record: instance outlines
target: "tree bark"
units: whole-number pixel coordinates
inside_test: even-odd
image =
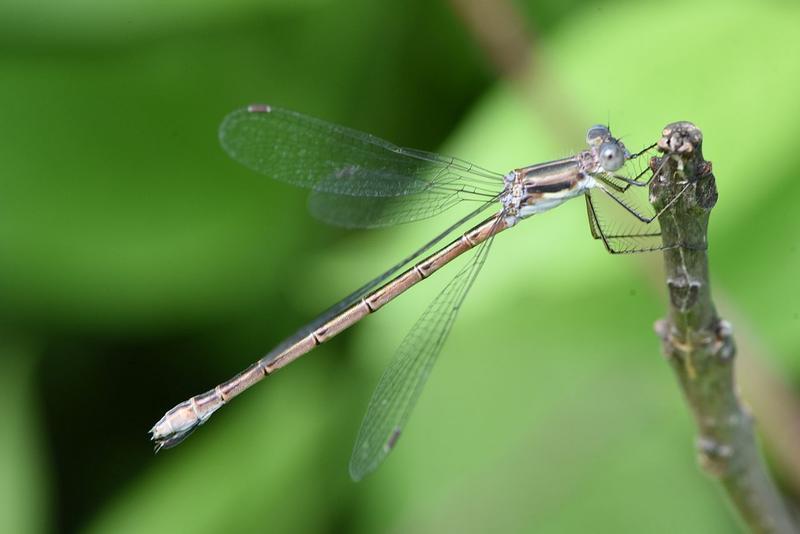
[[[657,322],[655,328],[662,341],[663,350],[677,377],[698,428],[697,448],[701,467],[721,483],[740,516],[754,533],[795,533],[799,530],[771,477],[759,449],[751,416],[742,406],[737,394],[734,377],[734,359],[736,351],[731,325],[719,317],[711,297],[707,249],[707,230],[709,215],[718,197],[710,162],[704,161],[702,153],[702,132],[690,122],[678,122],[666,126],[657,147],[664,155],[651,160],[650,164],[656,175],[650,185],[650,200],[657,211],[677,199],[659,218],[665,250],[664,259],[669,300],[668,317]]]

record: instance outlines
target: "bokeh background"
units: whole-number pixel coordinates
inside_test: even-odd
[[[146,432],[166,409],[238,372],[320,311],[433,236],[454,214],[389,230],[347,231],[318,224],[305,211],[306,192],[252,173],[229,160],[218,146],[216,129],[225,113],[250,102],[269,102],[379,135],[399,144],[457,155],[498,171],[563,156],[580,148],[587,125],[607,121],[631,148],[653,143],[666,123],[689,119],[702,128],[721,194],[710,228],[712,283],[722,312],[737,329],[743,395],[755,414],[771,466],[790,501],[800,498],[800,411],[796,397],[800,374],[797,138],[800,133],[800,8],[792,1],[475,1],[271,0],[193,1],[3,0],[0,11],[0,532],[638,532],[729,533],[739,528],[718,488],[695,465],[693,424],[651,326],[666,310],[660,257],[611,257],[589,235],[582,201],[535,218],[498,238],[398,447],[379,471],[358,485],[349,481],[346,462],[367,401],[395,346],[455,266],[237,399],[177,449],[153,456]]]

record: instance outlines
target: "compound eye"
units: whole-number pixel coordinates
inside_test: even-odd
[[[604,140],[610,137],[610,132],[607,126],[601,125],[595,125],[590,128],[587,133],[586,140],[589,145],[595,146],[600,143]]]
[[[625,157],[624,152],[618,144],[608,142],[601,145],[598,151],[600,164],[603,169],[608,172],[612,172],[617,170],[623,166],[625,162]]]

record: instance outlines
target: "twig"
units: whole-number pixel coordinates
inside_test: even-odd
[[[738,398],[734,381],[734,356],[736,351],[730,324],[718,317],[710,292],[707,256],[707,227],[709,214],[717,199],[715,180],[710,165],[702,157],[702,132],[689,122],[678,122],[666,126],[657,147],[665,154],[662,158],[654,158],[650,165],[660,173],[652,182],[650,193],[653,205],[657,211],[683,190],[682,196],[659,219],[664,243],[675,247],[664,251],[666,278],[670,301],[668,318],[656,322],[656,331],[662,340],[664,353],[676,373],[684,395],[693,413],[699,432],[697,442],[700,464],[706,472],[720,481],[742,518],[754,533],[794,533],[798,531],[779,492],[770,476],[757,444],[750,414],[744,410]]]
[[[449,0],[455,12],[463,21],[466,28],[483,51],[491,66],[497,73],[507,80],[530,112],[544,121],[552,137],[565,146],[570,146],[574,140],[574,132],[583,128],[585,124],[576,111],[575,100],[541,54],[533,19],[524,17],[516,3],[511,0]]]

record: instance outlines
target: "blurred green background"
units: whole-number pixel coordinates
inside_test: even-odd
[[[721,309],[739,333],[744,397],[755,412],[774,471],[791,500],[800,497],[800,455],[794,392],[800,380],[800,313],[796,145],[800,128],[800,9],[795,2],[471,1],[277,0],[195,1],[3,0],[0,7],[0,391],[4,413],[0,435],[0,532],[638,532],[727,533],[739,528],[720,491],[695,465],[693,424],[651,327],[666,309],[660,257],[612,257],[590,238],[582,202],[571,203],[499,237],[396,451],[377,473],[357,485],[348,480],[347,460],[366,402],[394,348],[453,268],[236,400],[177,449],[153,456],[146,432],[166,409],[240,371],[309,319],[435,234],[454,214],[389,230],[350,232],[318,224],[305,211],[306,192],[254,174],[230,161],[218,146],[216,129],[225,113],[250,102],[268,102],[373,133],[399,144],[454,154],[499,171],[566,155],[580,148],[587,125],[608,121],[633,149],[654,142],[667,122],[690,119],[703,130],[721,194],[710,228],[712,281]]]

